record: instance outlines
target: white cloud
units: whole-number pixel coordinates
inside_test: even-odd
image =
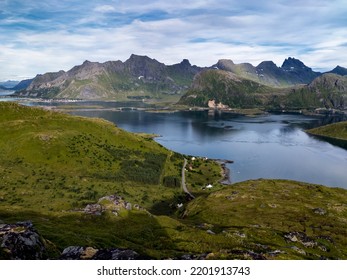
[[[115,7],[114,7],[110,5],[104,5],[100,6],[97,6],[94,10],[95,12],[106,13],[114,12],[116,11]]]
[[[338,64],[347,67],[347,31],[345,19],[347,8],[343,0],[287,1],[273,1],[267,0],[255,2],[251,0],[189,1],[184,0],[168,1],[140,1],[136,0],[120,1],[108,1],[88,2],[87,6],[83,2],[75,1],[54,0],[53,6],[58,10],[45,10],[43,19],[37,20],[34,15],[27,16],[32,7],[26,6],[22,8],[22,12],[17,14],[16,10],[9,11],[8,16],[0,21],[0,81],[10,76],[31,76],[49,71],[67,70],[86,59],[94,61],[125,60],[133,53],[147,55],[167,64],[179,63],[183,58],[188,58],[192,63],[202,66],[210,66],[222,58],[229,58],[237,62],[250,62],[255,65],[264,60],[273,60],[279,67],[287,56],[294,56],[302,60],[306,65],[316,69],[330,70]],[[42,8],[48,9],[52,0],[48,1]]]

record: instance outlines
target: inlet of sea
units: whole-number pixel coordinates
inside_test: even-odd
[[[140,132],[153,133],[161,135],[155,140],[167,148],[183,154],[218,159],[231,160],[235,163],[228,163],[232,183],[259,178],[286,179],[301,181],[335,187],[347,188],[347,150],[338,146],[309,135],[304,130],[333,122],[339,120],[334,117],[308,116],[297,114],[268,114],[256,116],[244,116],[231,114],[226,112],[210,111],[183,111],[167,113],[157,113],[140,110],[114,111],[90,110],[83,111],[77,110],[70,113],[88,117],[99,117],[113,122],[119,127],[131,132]]]

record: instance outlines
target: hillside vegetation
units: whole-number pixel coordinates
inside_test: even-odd
[[[270,101],[274,93],[282,95],[285,89],[276,89],[248,79],[243,78],[231,72],[219,70],[206,70],[196,75],[189,91],[181,98],[180,103],[191,106],[206,107],[209,100],[215,100],[216,103],[221,103],[232,108],[264,108]]]
[[[139,203],[145,206],[152,205],[153,201],[167,198],[172,196],[175,190],[169,188],[164,191],[163,182],[166,176],[176,176],[180,179],[180,172],[182,156],[169,151],[158,144],[149,136],[132,134],[116,127],[112,123],[99,119],[88,119],[61,114],[34,108],[29,108],[10,103],[0,103],[0,168],[1,184],[0,197],[1,201],[31,210],[50,211],[67,210],[82,206],[102,196],[116,192],[123,194],[131,193],[135,203]],[[40,196],[35,195],[40,192]]]
[[[0,225],[30,220],[45,240],[48,258],[58,258],[65,247],[80,246],[98,248],[129,248],[148,258],[259,259],[347,259],[346,223],[347,219],[347,191],[291,181],[271,180],[248,181],[228,186],[223,186],[217,182],[221,179],[220,166],[215,162],[199,158],[195,159],[189,158],[185,175],[188,188],[196,198],[192,200],[183,194],[181,186],[181,173],[184,157],[164,148],[147,135],[132,134],[116,127],[111,123],[98,119],[89,119],[0,102]],[[9,258],[8,252],[0,247],[0,259]],[[202,188],[211,183],[213,188]]]

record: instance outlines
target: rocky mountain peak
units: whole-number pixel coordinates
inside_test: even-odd
[[[311,69],[304,64],[304,63],[297,59],[289,57],[290,58],[285,59],[281,67],[282,68],[285,70],[290,70],[307,69]]]
[[[180,64],[183,66],[187,66],[187,67],[191,66],[191,64],[189,60],[187,59],[183,59]]]
[[[329,72],[327,73],[332,73],[337,74],[342,76],[347,75],[347,68],[342,67],[338,65],[339,66],[337,66],[332,70]]]
[[[272,61],[264,61],[262,62],[255,68],[260,69],[278,69],[277,65]]]
[[[163,73],[167,72],[166,71],[166,67],[165,64],[161,63],[154,59],[152,59],[147,56],[143,56],[132,54],[128,60],[126,60],[124,64],[126,69],[127,69],[132,76],[139,77],[143,77],[144,79],[151,80],[159,80],[163,78]]]
[[[213,65],[213,67],[217,67],[218,69],[228,71],[232,71],[235,65],[233,61],[229,59],[222,59],[218,60],[217,64]]]

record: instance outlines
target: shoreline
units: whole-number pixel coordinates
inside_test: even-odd
[[[21,102],[25,101],[32,102],[38,102],[47,103],[47,105],[33,105],[35,106],[47,108],[51,110],[62,111],[90,111],[94,110],[103,111],[112,111],[135,110],[141,110],[156,113],[173,113],[179,111],[214,111],[247,116],[252,116],[270,113],[279,113],[296,114],[307,115],[322,116],[326,115],[333,116],[343,116],[347,115],[347,110],[317,108],[308,110],[309,109],[277,109],[255,108],[236,108],[218,109],[206,107],[194,107],[178,105],[175,103],[169,106],[158,103],[150,103],[142,102],[146,106],[142,107],[137,105],[132,106],[131,103],[138,103],[138,101],[128,100],[117,101],[115,100],[102,100],[70,99],[56,99],[52,98],[48,99],[23,96],[20,96],[12,94],[0,95],[0,99],[14,99],[7,101]],[[129,105],[108,108],[101,105],[97,105],[98,108],[92,109],[93,105],[76,105],[79,103],[90,102],[100,102],[105,104],[114,102],[117,103],[129,103]],[[48,104],[54,102],[64,103],[65,105],[58,106]],[[74,106],[72,105],[70,109],[64,106],[70,106],[67,104],[77,104]]]
[[[230,185],[232,184],[231,175],[231,170],[225,165],[228,163],[230,164],[235,162],[231,160],[219,159],[212,159],[219,163],[221,167],[221,171],[222,179],[218,181],[223,185]]]

